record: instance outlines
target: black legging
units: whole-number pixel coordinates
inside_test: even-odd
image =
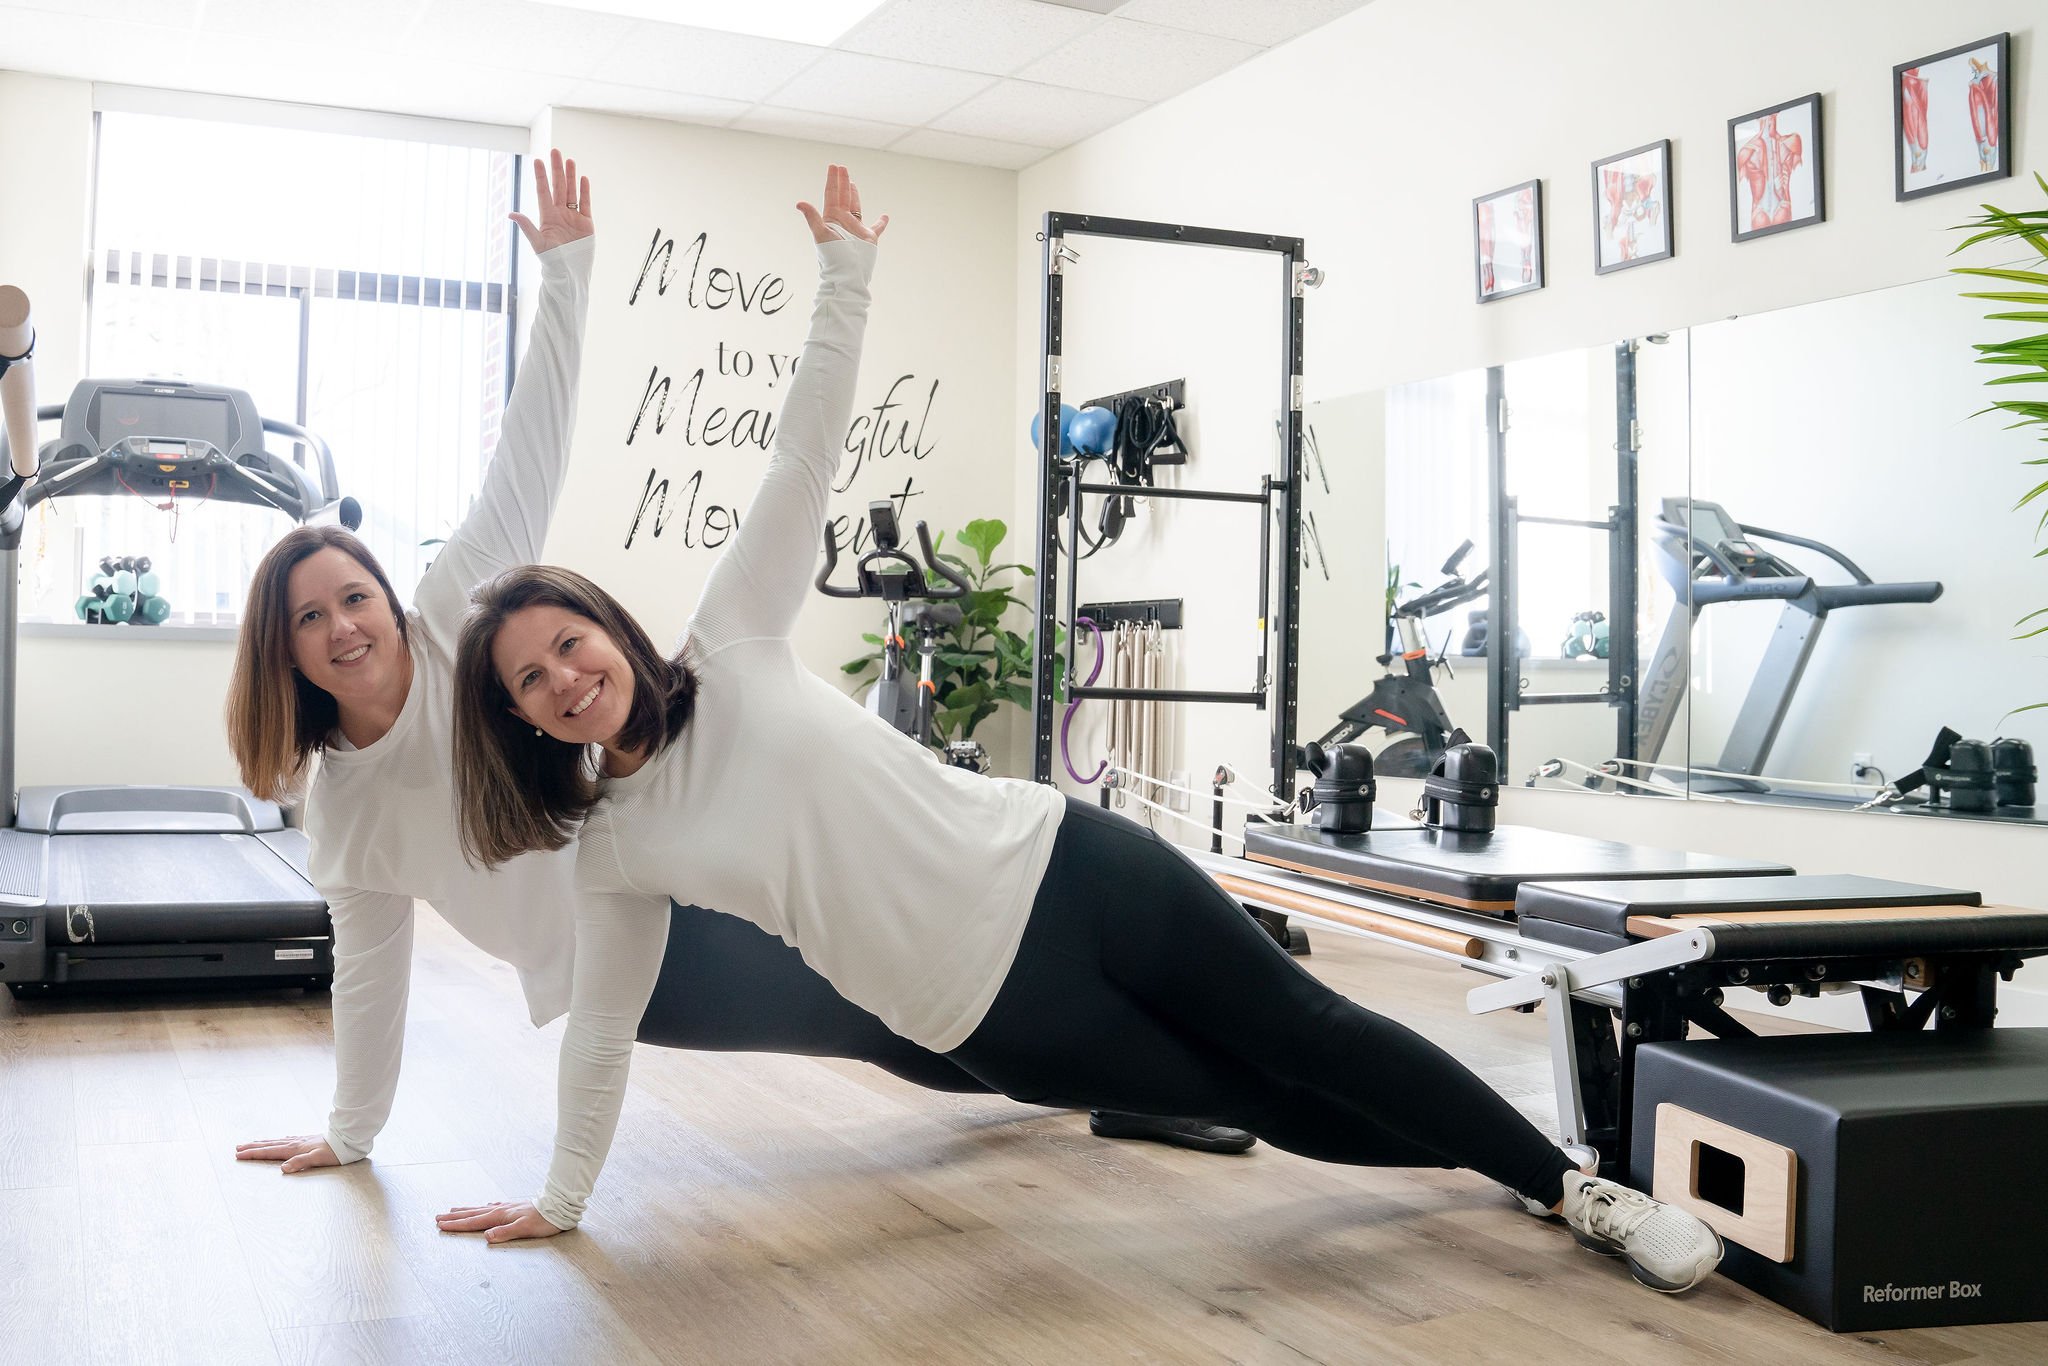
[[[995,1090],[953,1062],[890,1031],[880,1019],[844,998],[805,962],[797,950],[748,921],[698,907],[672,904],[668,942],[659,979],[639,1026],[638,1040],[654,1045],[705,1051],[764,1052],[865,1061],[928,1090],[988,1094]]]
[[[1281,1148],[1314,1158],[1358,1166],[1467,1166],[1545,1204],[1556,1204],[1572,1165],[1559,1148],[1463,1065],[1409,1029],[1350,1002],[1309,975],[1226,893],[1171,843],[1121,817],[1071,798],[1014,964],[982,1024],[949,1057],[1019,1102],[1185,1116],[1240,1127]]]

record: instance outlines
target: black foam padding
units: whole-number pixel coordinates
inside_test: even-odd
[[[1646,1044],[1635,1050],[1629,1181],[1647,1191],[1653,1187],[1659,1104],[1670,1102],[1797,1153],[1792,1261],[1778,1264],[1730,1239],[1720,1273],[1838,1332],[2048,1319],[2048,1286],[2039,1230],[2048,1222],[2048,1164],[2041,1160],[2041,1134],[2048,1129],[2048,1029],[2004,1028],[1794,1036]]]
[[[1578,925],[1553,921],[1518,913],[1517,922],[1522,939],[1538,944],[1568,947],[1593,953],[1604,952],[1625,946],[1634,941],[1626,934],[1611,933]]]
[[[1429,830],[1374,830],[1363,835],[1335,836],[1305,826],[1247,826],[1245,837],[1248,857],[1284,862],[1421,898],[1461,904],[1492,903],[1502,909],[1512,906],[1522,883],[1547,880],[1747,877],[1791,874],[1786,865],[1625,844],[1529,827],[1502,826],[1490,832],[1475,833]]]
[[[1789,875],[1729,879],[1721,877],[1632,881],[1554,881],[1522,887],[1515,906],[1520,917],[1578,926],[1610,935],[1625,935],[1630,916],[1706,915],[1755,910],[1802,911],[1885,906],[1982,905],[1980,893],[1852,875]]]

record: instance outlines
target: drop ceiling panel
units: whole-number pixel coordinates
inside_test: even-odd
[[[767,103],[799,110],[868,118],[910,126],[923,124],[991,85],[994,78],[979,74],[846,52],[829,52],[772,95]]]
[[[1146,107],[1142,101],[1015,80],[1004,80],[929,122],[934,130],[1036,146],[1047,149],[1064,147],[1111,126]]]
[[[1222,73],[1262,50],[1254,45],[1109,17],[1082,36],[1016,73],[1023,79],[1147,101],[1161,101]]]
[[[893,0],[834,45],[847,51],[1000,75],[1009,74],[1086,32],[1098,22],[1094,15],[1027,0]]]

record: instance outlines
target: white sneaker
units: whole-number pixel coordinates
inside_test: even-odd
[[[1597,1149],[1588,1145],[1564,1143],[1558,1146],[1580,1173],[1587,1175],[1598,1175],[1600,1156]],[[1558,1217],[1556,1211],[1542,1201],[1521,1195],[1510,1188],[1504,1187],[1531,1215],[1546,1220]]]
[[[1600,1254],[1625,1258],[1636,1280],[1662,1293],[1677,1293],[1694,1287],[1717,1267],[1725,1249],[1718,1233],[1694,1215],[1613,1182],[1584,1174],[1566,1177],[1562,1214],[1580,1244]]]

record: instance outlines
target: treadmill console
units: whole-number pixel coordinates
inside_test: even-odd
[[[1707,557],[1719,569],[1731,566],[1742,577],[1776,577],[1784,572],[1778,559],[1748,540],[1741,526],[1718,504],[1702,500],[1667,498],[1664,502],[1664,521],[1685,529],[1695,555]]]

